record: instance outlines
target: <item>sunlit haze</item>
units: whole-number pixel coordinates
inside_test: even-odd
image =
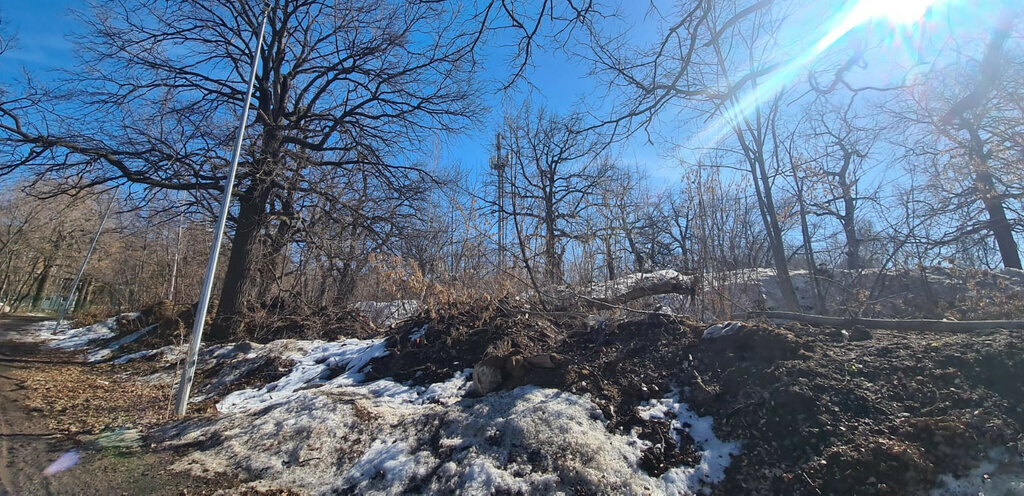
[[[931,6],[941,0],[860,0],[850,13],[850,17],[866,19],[885,18],[894,23],[903,24],[918,22],[926,13]]]
[[[949,0],[862,0],[841,11],[829,22],[833,25],[820,39],[807,44],[808,48],[790,60],[781,64],[758,84],[757,89],[745,94],[721,117],[712,122],[691,141],[691,146],[698,148],[718,142],[728,133],[733,123],[751,113],[760,104],[769,99],[792,82],[827,50],[857,27],[879,20],[886,21],[891,24],[890,29],[899,29],[903,26],[919,23],[932,7]]]

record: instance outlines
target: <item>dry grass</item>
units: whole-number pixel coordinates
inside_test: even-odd
[[[107,319],[117,314],[117,311],[108,307],[91,307],[79,311],[75,311],[71,316],[73,321],[72,324],[75,328],[85,327]]]

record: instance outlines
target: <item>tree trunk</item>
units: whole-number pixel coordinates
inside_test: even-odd
[[[776,272],[785,307],[788,311],[796,311],[800,308],[788,269],[788,263],[783,242],[782,230],[778,218],[771,189],[771,184],[762,156],[749,156],[754,151],[748,148],[747,151],[750,168],[754,182],[756,195],[763,223],[768,235],[770,253]],[[742,140],[743,146],[747,148],[744,140]],[[742,137],[741,132],[736,133]]]
[[[843,196],[844,210],[840,220],[846,240],[847,268],[851,270],[860,270],[863,266],[860,255],[860,240],[856,231],[856,201],[853,190],[854,185],[849,182],[848,176],[850,167],[856,154],[853,150],[847,150],[844,145],[844,163],[837,176],[838,183]]]
[[[235,231],[216,314],[215,324],[211,327],[209,337],[211,341],[225,341],[230,339],[241,330],[237,317],[244,308],[255,267],[261,230],[261,225],[270,195],[270,190],[268,186],[256,183],[240,198]]]
[[[52,273],[53,265],[48,262],[44,262],[44,268],[39,278],[32,298],[31,307],[34,309],[38,309],[42,301],[45,292],[48,286]]]
[[[813,283],[815,310],[818,314],[824,314],[826,310],[826,305],[820,279],[817,270],[817,264],[815,260],[813,246],[809,228],[808,217],[809,213],[803,192],[803,182],[801,181],[796,163],[791,159],[790,164],[794,182],[796,189],[795,191],[798,204],[802,238],[805,255],[808,266],[808,273]]]
[[[989,228],[992,232],[998,246],[1004,267],[1009,268],[1021,269],[1022,265],[1017,244],[1013,236],[1012,227],[1007,217],[1004,204],[995,191],[994,179],[988,170],[983,170],[976,173],[975,181],[978,186],[982,201],[989,217]]]
[[[612,249],[611,236],[606,235],[603,240],[605,252],[605,257],[608,280],[610,281],[616,279],[615,262]]]
[[[558,253],[556,231],[554,215],[554,206],[550,203],[546,206],[545,219],[545,246],[544,250],[545,266],[545,275],[548,283],[552,285],[558,284],[562,282],[561,258]]]
[[[1021,269],[1022,265],[1017,244],[1013,236],[1012,227],[1007,217],[1004,204],[997,191],[994,178],[988,166],[988,152],[985,148],[985,144],[976,128],[968,126],[967,130],[970,136],[970,151],[973,156],[974,174],[974,182],[981,200],[989,217],[988,226],[996,241],[1004,267],[1009,268]]]

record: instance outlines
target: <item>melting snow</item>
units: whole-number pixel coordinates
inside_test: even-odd
[[[412,332],[409,337],[409,341],[415,341],[423,337],[427,331],[429,326],[428,324],[424,324],[424,325],[417,329]]]
[[[153,350],[147,350],[120,356],[112,362],[115,364],[123,364],[127,363],[132,360],[151,356],[155,354],[162,353],[164,350],[164,348]]]
[[[690,410],[687,404],[678,402],[678,393],[674,393],[671,397],[647,402],[638,408],[639,417],[649,420],[654,419],[670,420],[670,426],[677,443],[681,443],[681,433],[687,433],[693,440],[701,456],[700,462],[694,467],[678,467],[671,469],[661,477],[665,485],[666,494],[692,494],[711,484],[724,480],[725,472],[733,456],[740,454],[740,443],[719,440],[712,431],[713,420],[710,416],[700,417]]]
[[[731,335],[736,333],[740,329],[741,325],[739,322],[724,322],[724,323],[712,325],[705,330],[702,336],[703,339],[711,339]]]
[[[106,347],[92,351],[87,356],[88,362],[96,362],[104,359],[112,355],[117,349],[126,344],[136,340],[157,327],[157,323],[123,337],[107,345]]]
[[[138,317],[139,313],[125,313],[85,327],[72,329],[71,322],[66,320],[55,330],[56,321],[44,321],[25,327],[28,332],[13,336],[17,339],[23,341],[48,341],[50,347],[67,350],[82,349],[88,347],[91,342],[116,336],[118,318],[133,319]],[[136,336],[118,343],[118,347],[138,337]]]
[[[643,450],[650,446],[631,434],[609,433],[600,410],[589,399],[558,390],[528,386],[471,399],[463,398],[471,370],[462,371],[447,381],[424,388],[404,386],[385,379],[367,384],[354,383],[365,358],[380,352],[379,343],[353,340],[316,345],[300,358],[291,375],[265,388],[232,394],[217,406],[225,415],[206,425],[174,427],[183,431],[168,434],[171,444],[216,441],[214,449],[189,454],[175,467],[199,474],[221,473],[239,470],[260,476],[253,487],[265,490],[285,488],[314,493],[403,494],[409,492],[455,492],[468,494],[569,492],[582,488],[585,492],[648,494],[694,494],[721,480],[731,457],[739,452],[739,443],[722,442],[714,436],[710,417],[698,417],[673,397],[643,405],[639,411],[648,418],[671,419],[677,436],[688,431],[703,454],[698,467],[678,467],[655,480],[637,467]],[[346,372],[331,381],[322,380],[332,363]]]
[[[363,380],[362,370],[371,359],[387,354],[385,340],[362,340],[351,339],[338,343],[325,343],[314,346],[306,355],[291,357],[299,362],[288,375],[259,389],[247,389],[231,393],[216,405],[220,412],[233,412],[262,407],[274,402],[289,398],[297,391],[304,388],[327,383],[326,376],[334,369],[344,369],[340,375],[330,380],[332,385],[355,385]]]
[[[89,342],[97,340],[110,338],[115,336],[117,318],[116,317],[81,328],[69,330],[65,332],[59,331],[51,335],[57,340],[48,344],[50,347],[68,350],[83,348],[87,346]]]
[[[939,477],[937,487],[930,492],[931,496],[1019,495],[1024,495],[1024,462],[1019,455],[1012,455],[1004,448],[993,448],[975,469],[962,476],[958,477],[948,474]]]
[[[415,315],[420,311],[421,307],[420,303],[416,300],[396,300],[387,302],[369,301],[363,301],[355,303],[351,306],[379,326],[386,327],[390,327],[396,323]]]
[[[270,385],[229,393],[216,406],[224,414],[217,419],[171,424],[164,429],[168,445],[208,444],[208,449],[188,453],[174,468],[204,475],[241,472],[260,480],[248,485],[261,490],[287,489],[312,493],[404,494],[409,492],[482,494],[489,493],[567,493],[579,490],[592,493],[631,494],[692,494],[709,491],[710,485],[721,481],[731,458],[740,452],[740,443],[719,440],[713,433],[711,417],[698,417],[675,395],[643,404],[637,409],[642,418],[668,420],[678,442],[684,434],[691,436],[702,457],[696,467],[676,467],[655,479],[638,467],[643,451],[651,446],[634,433],[610,433],[600,410],[588,398],[557,390],[526,386],[477,398],[465,398],[473,371],[466,369],[443,382],[424,387],[400,384],[388,379],[365,383],[364,370],[372,359],[387,354],[385,340],[347,340],[340,342],[282,340],[262,345],[247,343],[203,347],[199,360],[201,368],[218,370],[200,397],[208,397],[273,356],[296,361],[290,373]],[[97,339],[112,337],[115,318],[86,328],[51,333],[41,326],[38,334],[56,347],[80,348]],[[180,357],[181,347],[168,347],[121,356],[114,363],[155,355],[171,365]],[[122,338],[89,355],[98,359],[115,355],[118,347],[141,336],[146,330]],[[143,379],[154,384],[173,383],[177,374],[170,368]]]

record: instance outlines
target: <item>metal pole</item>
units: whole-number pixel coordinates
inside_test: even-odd
[[[120,186],[118,186],[115,190],[93,237],[80,267],[73,282],[67,298],[62,308],[54,328],[54,334],[58,331],[60,326],[65,318],[74,299],[75,292],[89,260],[97,243],[100,234],[116,199]]]
[[[237,137],[233,151],[232,160],[224,189],[224,193],[217,226],[215,230],[206,272],[197,308],[185,366],[182,372],[176,400],[175,414],[180,417],[185,414],[196,367],[199,349],[210,299],[214,276],[227,218],[239,158],[246,127],[259,58],[262,47],[265,28],[269,14],[269,4],[265,4],[263,17],[258,34],[257,47],[252,59],[252,64],[244,107],[240,120]]]

